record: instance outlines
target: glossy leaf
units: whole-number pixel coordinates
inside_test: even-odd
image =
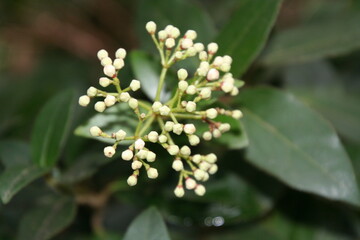
[[[266,41],[270,31],[274,23],[281,4],[281,0],[269,0],[265,1],[261,0],[245,0],[240,2],[239,7],[223,30],[218,35],[216,41],[219,45],[219,54],[227,54],[233,57],[233,63],[231,72],[237,76],[243,74],[256,57],[263,47]]]
[[[268,50],[263,59],[263,63],[270,65],[284,65],[302,62],[345,54],[352,51],[360,48],[360,27],[359,29],[360,16],[358,13],[342,15],[336,17],[332,16],[322,21],[317,21],[307,25],[301,26],[278,33],[271,43]]]
[[[152,207],[146,210],[142,213],[132,222],[127,231],[125,235],[124,240],[135,240],[133,239],[140,240],[170,240],[170,238],[166,227],[162,217],[156,208]]]
[[[30,210],[23,218],[20,223],[20,227],[19,231],[18,240],[46,240],[51,238],[71,223],[75,216],[76,210],[76,205],[73,199],[66,197],[57,197],[47,201],[40,206],[34,209]]]
[[[28,144],[24,143],[25,142],[10,140],[6,140],[8,141],[0,141],[0,159],[6,168],[7,168],[21,164],[25,164],[30,163],[30,157],[29,148]]]
[[[92,126],[97,126],[101,128],[105,132],[109,134],[115,133],[121,129],[127,133],[127,136],[133,136],[137,125],[137,118],[135,114],[129,107],[126,103],[121,103],[107,109],[102,113],[97,113],[92,117],[84,124],[80,126],[75,129],[75,134],[79,136],[90,138],[109,143],[114,143],[114,140],[105,138],[95,137],[91,136],[89,131]],[[128,141],[121,141],[120,144],[128,144]]]
[[[62,92],[47,102],[37,117],[32,134],[31,143],[31,155],[32,159],[38,166],[45,167],[53,166],[56,162],[58,158],[68,132],[75,104],[74,105],[75,96],[74,92],[69,90],[69,91]]]
[[[360,206],[359,194],[353,170],[349,159],[346,154],[342,145],[332,127],[320,116],[300,102],[292,95],[269,88],[258,88],[245,91],[241,94],[244,114],[244,120],[245,128],[249,138],[249,145],[247,157],[250,162],[281,180],[296,189],[313,193],[334,200],[343,201]]]

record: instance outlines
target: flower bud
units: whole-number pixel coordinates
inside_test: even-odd
[[[181,44],[181,48],[183,49],[187,49],[193,46],[193,42],[192,39],[186,38],[182,40]]]
[[[128,102],[128,103],[130,107],[130,108],[135,109],[138,107],[138,100],[134,98],[130,98]]]
[[[211,97],[211,88],[205,87],[207,88],[203,88],[200,92],[200,94],[199,94],[202,99],[206,99]]]
[[[85,95],[84,95],[80,97],[78,102],[80,106],[86,107],[90,102],[90,100],[89,96]]]
[[[205,161],[206,161],[210,163],[215,163],[217,160],[217,156],[213,153],[211,153],[205,156]]]
[[[216,109],[215,108],[211,108],[207,110],[206,111],[206,117],[210,119],[213,119],[217,117],[218,113]]]
[[[199,164],[202,158],[203,157],[199,154],[196,154],[192,156],[192,161],[197,164]]]
[[[177,75],[179,80],[185,80],[188,76],[188,72],[184,69],[182,68],[177,71]]]
[[[112,59],[110,57],[106,57],[101,60],[101,64],[102,66],[111,65],[112,63]]]
[[[174,122],[170,121],[167,121],[164,126],[164,130],[168,132],[171,132],[172,131],[174,126]]]
[[[192,57],[196,55],[197,53],[196,49],[193,47],[189,47],[186,52],[186,54],[190,57]]]
[[[97,91],[99,91],[94,87],[89,87],[87,91],[87,95],[90,97],[95,97],[97,95]]]
[[[109,86],[112,82],[111,80],[106,77],[102,77],[99,79],[99,83],[102,87],[106,87]]]
[[[186,146],[184,146],[180,149],[180,153],[184,156],[190,156],[191,152],[190,148],[189,147],[185,145]]]
[[[195,193],[199,196],[203,196],[206,192],[206,190],[204,186],[200,184],[198,184],[195,189]]]
[[[197,35],[196,31],[192,30],[189,30],[186,32],[184,37],[187,38],[191,39],[192,40],[196,39]]]
[[[118,141],[124,140],[126,136],[126,132],[122,130],[120,130],[116,132],[115,135],[115,139]]]
[[[120,101],[124,102],[128,102],[130,98],[131,98],[129,93],[125,92],[122,92],[119,97]]]
[[[116,152],[114,147],[110,146],[108,146],[104,148],[104,154],[106,157],[111,158],[115,153]]]
[[[212,135],[211,132],[207,131],[205,132],[204,132],[202,136],[204,140],[209,141],[212,139]]]
[[[210,81],[218,80],[219,78],[219,71],[217,69],[213,68],[209,70],[206,77],[207,77],[207,80]]]
[[[108,52],[106,50],[102,49],[98,51],[97,54],[98,59],[101,61],[103,58],[108,57]]]
[[[123,68],[125,64],[123,59],[122,58],[118,58],[114,60],[113,65],[116,70],[122,69]]]
[[[231,68],[231,65],[227,63],[224,63],[220,65],[220,70],[223,72],[229,72]]]
[[[183,124],[182,124],[176,123],[178,124],[174,124],[173,128],[173,132],[178,135],[180,135],[182,133],[183,129]]]
[[[128,177],[127,182],[129,186],[135,186],[137,183],[137,176],[136,175],[132,175]]]
[[[185,124],[184,127],[184,132],[187,134],[194,134],[196,130],[196,128],[194,124]]]
[[[236,87],[233,87],[233,88],[230,94],[231,96],[235,96],[238,95],[239,91],[240,90]]]
[[[94,105],[94,109],[99,112],[104,112],[105,108],[106,110],[106,105],[103,101],[99,101]]]
[[[104,100],[106,106],[108,107],[113,106],[116,102],[117,101],[115,97],[111,95],[107,95],[107,96]]]
[[[229,81],[224,81],[221,83],[221,87],[222,91],[225,91],[223,92],[227,93],[231,92],[234,87],[233,83],[232,83]]]
[[[179,159],[175,159],[172,164],[172,168],[176,171],[180,171],[184,169],[183,162]]]
[[[108,65],[104,66],[103,70],[104,74],[108,76],[109,77],[113,77],[111,78],[115,77],[116,71],[115,67],[112,65]]]
[[[195,188],[196,186],[196,181],[193,179],[189,177],[187,177],[185,181],[185,183],[186,189],[191,190]]]
[[[131,166],[133,170],[136,170],[141,168],[142,166],[142,162],[137,160],[136,160],[134,161],[133,161]]]
[[[138,151],[137,155],[136,153],[137,157],[139,157],[141,159],[146,159],[149,152],[149,151],[141,149],[142,150]]]
[[[164,105],[163,106],[159,108],[160,115],[164,116],[168,116],[170,112],[170,108],[168,106]]]
[[[230,64],[230,66],[232,62],[232,58],[230,56],[226,55],[224,56],[223,57],[224,63]]]
[[[175,40],[172,38],[167,38],[165,42],[165,45],[167,49],[172,49],[175,45]]]
[[[128,149],[124,151],[123,151],[121,156],[123,160],[124,160],[128,161],[132,159],[134,155],[132,150]]]
[[[206,51],[201,51],[199,54],[199,59],[202,61],[207,61],[208,57],[208,55]]]
[[[162,30],[158,32],[158,36],[159,40],[163,42],[164,40],[165,42],[165,38],[166,40],[168,33],[167,35],[166,31]]]
[[[136,140],[134,144],[135,148],[135,149],[139,150],[144,148],[145,144],[145,142],[140,138]]]
[[[213,62],[213,65],[217,67],[220,67],[224,62],[223,57],[219,56],[215,57],[215,58]]]
[[[219,167],[215,164],[213,164],[210,168],[208,172],[211,174],[215,174],[217,172],[218,168]]]
[[[151,131],[148,135],[148,137],[147,135],[149,141],[155,143],[158,141],[159,134],[155,131]]]
[[[146,158],[147,161],[150,162],[154,162],[156,158],[156,154],[154,152],[150,151],[148,151]]]
[[[221,133],[219,129],[214,129],[212,133],[212,134],[214,138],[218,138],[221,137]]]
[[[116,58],[120,59],[124,59],[126,57],[126,53],[127,54],[125,49],[123,48],[119,48],[115,53]]]
[[[164,31],[168,34],[166,35],[170,35],[172,30],[173,30],[174,26],[172,25],[167,25],[164,30],[166,30]]]
[[[177,60],[182,59],[183,55],[184,54],[180,51],[176,51],[178,52],[175,52],[175,57]]]
[[[207,47],[208,51],[209,54],[213,55],[217,52],[218,48],[218,44],[214,43],[209,43]]]
[[[194,47],[197,52],[200,52],[204,50],[204,45],[201,43],[196,43],[195,42]]]
[[[199,164],[199,168],[204,171],[208,171],[208,170],[211,166],[211,164],[207,163],[209,162],[203,161]]]
[[[196,93],[197,89],[194,85],[189,85],[186,90],[186,93],[190,95],[194,95]]]
[[[186,106],[185,108],[187,112],[194,112],[196,109],[196,103],[192,101],[188,101]]]
[[[155,23],[156,22],[150,21],[148,23],[147,21],[146,28],[147,32],[150,34],[154,34],[156,30],[156,26],[157,27]]]
[[[155,101],[152,106],[152,110],[156,113],[160,112],[159,111],[162,106],[162,104],[160,102],[156,101]]]
[[[95,137],[97,137],[101,135],[102,134],[102,130],[98,127],[96,126],[94,126],[90,128],[90,134]]]
[[[161,143],[166,143],[168,139],[167,138],[165,135],[160,135],[158,141]]]
[[[219,126],[219,130],[223,133],[229,131],[231,127],[229,123],[224,123]]]
[[[189,135],[189,137],[188,137],[190,145],[195,146],[199,144],[200,142],[200,138],[198,136],[194,135]]]
[[[232,117],[236,119],[240,119],[243,115],[241,111],[239,110],[236,110],[232,111]]]
[[[176,145],[169,145],[167,149],[168,153],[171,155],[177,155],[179,152],[179,147]]]
[[[206,181],[209,179],[209,174],[206,172],[205,171],[204,176],[201,181],[205,182]]]
[[[157,169],[151,167],[151,169],[150,167],[147,171],[148,178],[152,179],[156,179],[158,177],[158,173]]]
[[[205,174],[205,171],[204,171],[200,169],[196,169],[194,172],[194,175],[195,179],[200,180],[198,181],[202,180]]]
[[[134,80],[131,81],[130,86],[131,90],[134,91],[138,91],[136,90],[140,89],[141,86],[140,81],[134,79]]]
[[[183,91],[182,92],[186,91],[188,87],[188,83],[186,81],[182,80],[178,82],[178,86],[179,90]]]
[[[169,37],[176,39],[177,38],[180,36],[180,31],[177,27],[173,27],[170,32]]]
[[[182,185],[178,185],[174,190],[174,192],[175,196],[180,198],[184,196],[185,192]]]

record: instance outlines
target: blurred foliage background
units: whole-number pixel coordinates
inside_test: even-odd
[[[288,122],[290,128],[306,136],[301,139],[316,147],[322,145],[323,139],[314,137],[310,132],[316,132],[318,115],[305,118],[295,115],[307,106],[315,110],[334,127],[346,151],[340,158],[351,158],[349,169],[353,167],[359,183],[360,160],[360,2],[356,0],[283,0],[267,42],[265,35],[258,43],[256,31],[267,32],[261,26],[263,22],[257,22],[244,32],[241,6],[245,0],[138,0],[134,1],[116,0],[74,0],[70,1],[0,0],[0,99],[2,108],[0,112],[0,171],[4,172],[14,162],[28,161],[28,143],[35,138],[32,134],[35,120],[42,107],[60,92],[69,89],[77,90],[77,97],[90,85],[95,85],[102,72],[95,53],[103,47],[112,53],[121,46],[129,51],[139,49],[155,54],[155,48],[144,28],[146,21],[155,20],[161,28],[168,24],[178,26],[180,30],[193,29],[198,32],[199,39],[205,43],[217,40],[224,53],[231,53],[234,59],[233,73],[246,82],[247,93],[242,100],[242,90],[232,105],[238,107],[255,105],[260,106],[270,102],[278,107],[273,109],[277,113],[290,110],[281,121]],[[92,109],[76,109],[65,146],[59,157],[57,167],[47,171],[35,172],[28,185],[8,203],[0,205],[0,239],[121,239],[132,220],[143,210],[151,206],[138,221],[139,227],[159,232],[165,231],[164,220],[172,239],[317,239],[360,239],[359,201],[354,198],[333,197],[317,188],[317,181],[308,187],[286,168],[276,171],[277,165],[269,166],[257,160],[264,149],[258,149],[262,142],[254,137],[258,132],[252,131],[251,118],[245,119],[250,141],[250,148],[227,150],[226,145],[204,144],[199,149],[205,150],[210,148],[220,154],[219,173],[207,185],[207,194],[202,199],[192,195],[180,200],[171,195],[176,178],[170,171],[155,181],[142,180],[136,188],[129,188],[125,183],[130,170],[127,165],[119,161],[109,161],[102,156],[102,143],[72,135],[73,130],[93,114]],[[255,5],[249,8],[249,18],[254,14],[271,17],[270,6]],[[287,96],[277,92],[265,93],[250,89],[260,85],[270,86],[286,91]],[[128,59],[120,78],[130,81],[135,75]],[[61,196],[58,192],[76,192],[75,201]],[[306,105],[281,105],[285,100],[291,102],[294,97]],[[314,128],[303,129],[302,121],[314,122]],[[247,35],[251,32],[255,34],[244,42],[239,34]],[[347,182],[341,182],[335,177],[340,189],[347,188]],[[159,173],[170,169],[170,160],[168,165],[159,167]],[[325,159],[338,154],[320,152]],[[261,52],[250,55],[246,50],[255,48]],[[299,173],[302,179],[308,178],[307,171]],[[9,186],[3,176],[0,184]],[[283,153],[280,146],[278,155],[268,157],[275,158]],[[64,114],[59,104],[59,117]],[[4,203],[4,187],[0,187]],[[272,138],[260,137],[271,143]],[[57,184],[52,179],[59,175]],[[42,178],[31,181],[44,174]]]

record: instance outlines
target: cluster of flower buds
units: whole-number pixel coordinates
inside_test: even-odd
[[[126,132],[121,129],[113,133],[106,133],[96,126],[91,127],[90,132],[91,136],[113,139],[114,144],[104,148],[104,155],[109,158],[113,157],[120,142],[126,140],[131,142],[127,149],[121,153],[121,158],[126,161],[131,161],[132,174],[128,177],[127,182],[130,186],[136,185],[138,177],[142,168],[146,170],[148,178],[153,179],[158,178],[158,170],[151,166],[156,159],[156,154],[149,149],[149,143],[158,143],[172,156],[172,168],[179,173],[179,181],[173,193],[178,197],[182,197],[185,193],[185,189],[194,190],[195,194],[202,196],[207,191],[202,183],[208,180],[210,175],[216,173],[218,168],[216,164],[217,158],[214,152],[206,155],[192,154],[192,147],[197,145],[201,142],[200,136],[207,141],[220,136],[231,129],[230,123],[216,121],[217,115],[226,115],[238,119],[242,117],[242,113],[239,109],[233,111],[215,107],[202,109],[198,106],[201,101],[211,99],[213,91],[222,91],[233,96],[238,94],[237,84],[230,71],[232,60],[231,56],[215,56],[219,46],[215,43],[208,44],[206,49],[203,43],[194,43],[197,33],[193,30],[189,30],[182,36],[179,29],[171,25],[166,26],[163,30],[158,31],[155,23],[151,21],[146,24],[146,29],[152,38],[160,54],[162,70],[155,100],[151,103],[133,98],[128,92],[137,91],[141,86],[140,81],[134,79],[127,88],[122,89],[118,77],[118,72],[124,65],[124,60],[127,52],[121,48],[116,51],[114,62],[108,55],[107,51],[99,50],[98,56],[106,76],[99,79],[99,85],[105,88],[111,85],[115,86],[116,92],[109,92],[92,87],[88,88],[87,95],[79,97],[79,104],[86,107],[94,97],[104,99],[95,103],[95,110],[101,112],[116,104],[127,104],[138,118],[138,124],[134,136],[128,136]],[[198,57],[200,61],[197,70],[190,75],[186,69],[178,69],[177,73],[178,81],[177,89],[171,99],[166,102],[160,102],[160,96],[166,76],[167,70],[175,63],[194,56]],[[187,135],[189,145],[178,146],[174,139],[178,135]],[[195,122],[208,125],[208,130],[201,133],[197,132]]]

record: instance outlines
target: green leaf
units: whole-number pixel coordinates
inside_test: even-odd
[[[30,163],[30,157],[29,148],[28,144],[24,143],[25,142],[10,140],[6,140],[8,141],[0,141],[0,158],[5,167],[7,168],[21,164],[25,164]]]
[[[142,213],[132,222],[127,231],[123,240],[170,240],[170,238],[166,227],[162,217],[156,208],[152,207],[146,210]]]
[[[356,13],[352,14],[350,13],[347,15],[343,15],[329,18],[322,21],[318,21],[302,26],[286,30],[277,34],[271,43],[268,50],[263,59],[263,63],[270,65],[285,65],[295,63],[304,62],[321,58],[345,54],[360,48],[360,30],[359,26],[360,18],[360,14]]]
[[[137,125],[137,118],[133,111],[129,111],[129,106],[123,102],[112,107],[107,109],[102,113],[97,113],[84,124],[80,126],[75,129],[75,134],[79,136],[90,138],[109,143],[114,143],[114,139],[100,138],[91,136],[89,131],[92,126],[97,126],[101,128],[105,132],[109,134],[117,132],[121,129],[125,131],[129,137],[133,135]],[[121,141],[120,144],[128,144],[128,141]]]
[[[233,57],[232,72],[235,76],[242,74],[246,71],[248,67],[256,57],[263,47],[266,41],[270,31],[274,23],[280,7],[281,5],[281,0],[269,0],[265,1],[261,0],[242,0],[238,9],[225,27],[218,35],[216,41],[219,45],[219,50],[218,54],[227,54]]]
[[[359,194],[352,166],[333,128],[320,116],[300,102],[292,95],[269,88],[258,88],[242,92],[242,100],[244,115],[244,125],[249,138],[248,160],[255,165],[273,175],[293,188],[312,193],[334,200],[343,201],[360,206]]]
[[[214,120],[219,121],[224,123],[228,123],[232,126],[230,131],[225,133],[219,138],[214,140],[222,144],[226,145],[229,149],[233,150],[234,149],[241,149],[248,146],[249,143],[248,138],[244,129],[243,125],[240,121],[233,118],[229,116],[222,115],[218,117]]]
[[[68,90],[60,93],[48,102],[43,108],[37,118],[35,124],[32,134],[31,143],[31,156],[33,161],[39,166],[44,167],[53,166],[57,160],[69,129],[74,107],[74,99],[75,95],[73,91]]]
[[[71,223],[75,216],[76,210],[76,204],[72,198],[64,197],[58,197],[56,198],[52,198],[46,202],[41,204],[41,206],[30,211],[24,216],[20,223],[20,227],[18,236],[17,240],[45,240],[50,239]]]

